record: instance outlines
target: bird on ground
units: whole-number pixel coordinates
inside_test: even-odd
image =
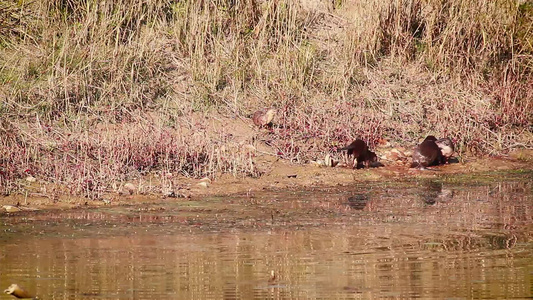
[[[276,109],[271,108],[269,109],[265,109],[259,110],[254,113],[252,117],[252,119],[255,125],[261,127],[259,128],[268,127],[272,127],[272,122],[274,118],[277,113]]]

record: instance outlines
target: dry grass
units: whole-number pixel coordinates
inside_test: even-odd
[[[199,126],[183,120],[178,121],[179,129],[163,126],[146,114],[131,114],[133,124],[101,124],[87,129],[81,120],[67,128],[58,128],[38,121],[23,129],[12,127],[1,146],[3,161],[2,175],[4,192],[18,188],[12,178],[33,176],[68,187],[68,193],[84,195],[88,197],[99,197],[108,192],[119,192],[121,183],[129,179],[155,174],[163,184],[166,177],[179,175],[195,177],[206,176],[213,176],[221,172],[235,175],[258,176],[258,171],[251,160],[253,153],[233,140],[230,136],[222,131],[208,137],[204,132],[196,130]]]
[[[229,135],[209,134],[214,129],[207,122],[192,124],[186,120],[194,113],[247,117],[257,108],[274,105],[280,113],[272,133],[262,137],[283,158],[299,161],[321,156],[356,137],[361,137],[373,144],[382,136],[397,143],[412,144],[428,133],[451,136],[458,142],[460,152],[495,154],[521,147],[532,147],[533,86],[533,3],[529,1],[499,0],[490,2],[421,0],[399,1],[335,1],[334,8],[317,1],[258,1],[182,1],[160,0],[111,2],[46,0],[31,2],[0,1],[0,95],[5,101],[1,101],[0,188],[7,193],[17,190],[17,180],[31,173],[42,179],[69,185],[74,193],[98,196],[115,183],[148,172],[170,172],[199,177],[224,172],[257,176],[250,153],[231,150],[241,145]]]

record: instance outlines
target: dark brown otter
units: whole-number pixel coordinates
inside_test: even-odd
[[[374,163],[378,161],[378,158],[375,152],[368,150],[367,152],[359,157],[363,163],[365,167],[371,167],[372,165],[372,163]],[[359,161],[358,162],[358,168],[362,168],[361,167]]]
[[[429,166],[436,165],[440,164],[444,162],[444,158],[439,147],[436,143],[437,139],[435,137],[430,135],[425,138],[424,141],[415,148],[412,155],[412,160],[411,168],[425,168]]]
[[[353,155],[354,162],[352,167],[358,169],[360,168],[369,167],[371,163],[377,161],[377,155],[373,152],[369,150],[367,145],[364,141],[360,139],[356,139],[356,140],[347,146],[337,150],[342,151],[346,150],[348,156]]]

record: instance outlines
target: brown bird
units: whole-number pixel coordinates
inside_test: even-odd
[[[454,152],[454,145],[453,141],[449,138],[442,138],[435,141],[435,142],[440,149],[445,163],[448,163],[449,158],[451,157]]]
[[[419,168],[423,169],[429,166],[439,164],[443,162],[443,157],[440,149],[436,142],[437,141],[436,137],[430,135],[425,138],[424,141],[415,148],[412,155],[412,160],[411,168]]]
[[[371,163],[377,161],[377,155],[373,152],[369,150],[367,145],[364,141],[360,139],[356,139],[355,141],[345,147],[338,149],[338,151],[342,151],[347,150],[347,156],[353,155],[354,162],[353,163],[353,168],[360,168],[369,167]]]
[[[277,113],[276,109],[270,108],[272,109],[265,109],[259,110],[254,113],[252,117],[252,119],[255,125],[261,127],[259,128],[266,127],[271,127],[272,125],[272,121]]]
[[[39,299],[39,298],[31,294],[16,284],[11,284],[5,291],[4,289],[4,293],[8,294],[20,299]]]

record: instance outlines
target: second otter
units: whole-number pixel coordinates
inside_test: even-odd
[[[430,135],[425,138],[424,141],[415,148],[412,155],[412,160],[411,168],[420,168],[422,169],[433,165],[440,164],[444,162],[444,158],[440,149],[436,142],[437,141],[436,137]]]
[[[377,161],[377,155],[373,152],[369,150],[367,145],[364,141],[360,139],[356,139],[355,141],[345,147],[338,149],[340,151],[347,150],[348,156],[353,155],[353,168],[357,168],[357,169],[365,167],[369,167],[371,163]]]

